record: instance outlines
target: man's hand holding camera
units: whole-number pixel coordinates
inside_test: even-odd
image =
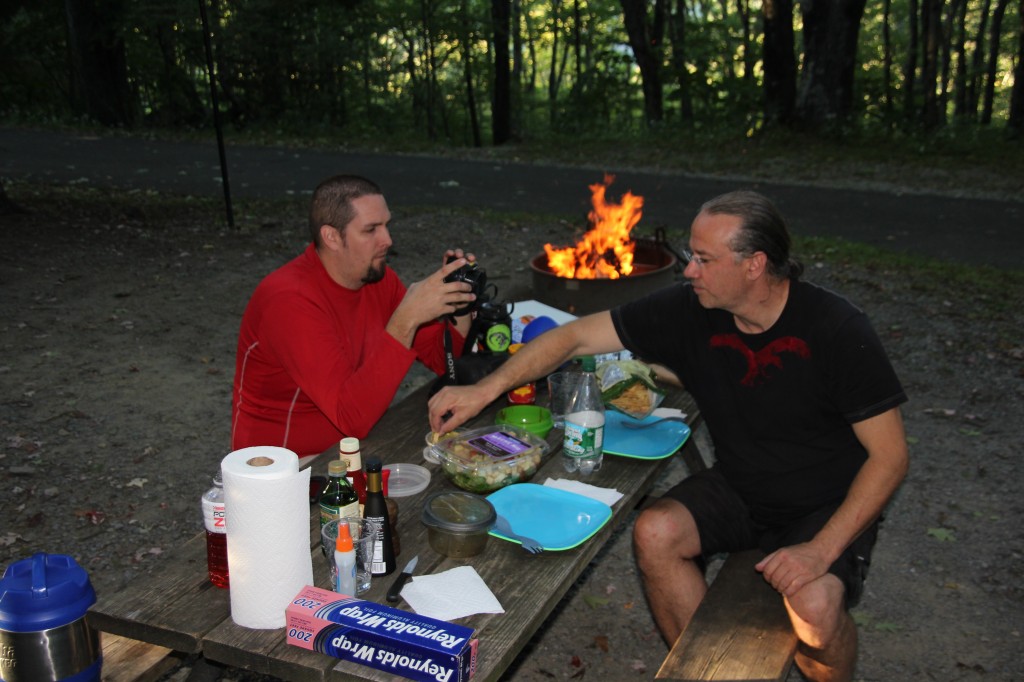
[[[475,256],[460,249],[449,250],[445,252],[444,262],[440,269],[422,280],[410,285],[404,298],[389,320],[386,331],[406,347],[411,347],[416,331],[421,325],[444,316],[456,314],[461,315],[455,318],[455,326],[464,337],[467,333],[471,322],[470,316],[465,314],[473,308],[477,298],[477,291],[482,291],[482,287],[476,288],[475,283],[481,274],[486,279],[482,269],[477,268]],[[464,268],[480,274],[466,277],[465,272],[458,274]]]

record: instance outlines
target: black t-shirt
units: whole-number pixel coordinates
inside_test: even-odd
[[[880,342],[865,314],[845,299],[825,289],[805,282],[793,282],[782,314],[772,327],[759,335],[739,332],[730,312],[704,308],[688,283],[674,285],[611,311],[614,325],[625,347],[643,360],[665,365],[677,375],[696,400],[714,441],[719,468],[748,504],[755,517],[765,523],[785,523],[826,504],[841,501],[867,456],[850,425],[885,412],[907,399]]]

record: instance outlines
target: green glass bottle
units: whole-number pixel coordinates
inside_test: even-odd
[[[347,466],[346,462],[340,459],[331,461],[328,466],[329,480],[318,500],[320,508],[320,525],[321,529],[331,520],[343,517],[352,518],[359,518],[359,501],[358,496],[346,478]]]

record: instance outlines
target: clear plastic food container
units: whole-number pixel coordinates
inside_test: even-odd
[[[421,519],[428,529],[428,540],[432,549],[445,556],[459,558],[474,556],[482,552],[487,543],[488,533],[496,519],[496,513],[492,504],[485,498],[467,493],[454,491],[446,491],[431,495],[425,502]]]
[[[460,488],[475,493],[488,493],[508,485],[529,480],[541,465],[544,456],[549,450],[548,442],[521,428],[509,425],[494,425],[463,432],[454,437],[447,437],[431,446],[431,453],[439,462],[446,476]]]

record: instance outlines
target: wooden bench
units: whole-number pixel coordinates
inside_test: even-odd
[[[101,633],[103,662],[101,675],[103,682],[149,682],[157,680],[165,673],[181,663],[183,657],[171,649],[104,632]]]
[[[755,549],[729,555],[713,581],[689,625],[677,640],[656,675],[656,679],[699,681],[711,680],[752,681],[770,680],[783,681],[788,676],[797,642],[781,597],[752,567],[764,555]]]
[[[797,644],[797,640],[781,597],[753,567],[764,555],[755,549],[728,555],[686,629],[678,638],[656,675],[656,679],[686,681],[784,681],[789,674]],[[714,459],[705,429],[696,429],[683,453],[686,464],[693,472],[711,465]]]

